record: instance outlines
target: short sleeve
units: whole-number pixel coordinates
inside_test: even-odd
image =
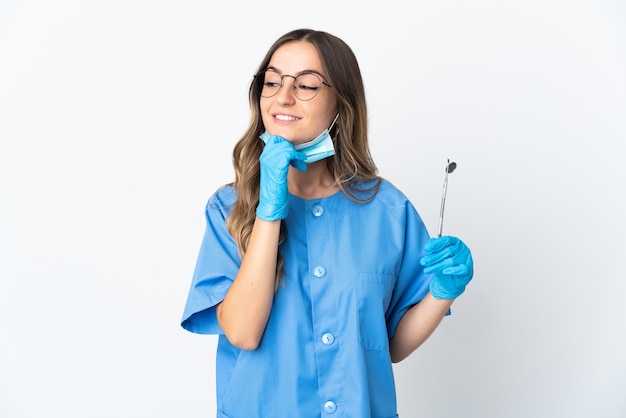
[[[424,248],[430,238],[427,230],[421,218],[411,203],[407,200],[403,215],[405,228],[404,235],[404,250],[396,284],[390,304],[386,314],[388,337],[392,338],[399,322],[408,309],[421,301],[429,291],[429,287],[432,276],[424,273],[423,268],[419,262],[424,253]]]
[[[205,208],[206,227],[199,253],[181,324],[183,328],[191,332],[202,334],[219,334],[223,333],[217,321],[215,306],[223,300],[233,281],[239,269],[241,262],[236,243],[227,231],[226,220],[235,200],[234,193],[232,187],[227,187],[214,194],[209,200]]]

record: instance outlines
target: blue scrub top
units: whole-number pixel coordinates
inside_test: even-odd
[[[409,200],[389,182],[383,180],[379,192],[371,202],[356,203],[340,192],[325,198],[306,200],[289,194],[289,211],[286,219],[287,237],[280,247],[284,260],[284,284],[278,288],[262,340],[256,351],[241,350],[230,344],[217,322],[215,306],[224,298],[236,275],[241,262],[236,245],[226,228],[226,219],[236,198],[232,187],[223,188],[211,197],[206,208],[207,225],[181,325],[189,331],[202,334],[219,334],[217,354],[217,397],[218,417],[240,418],[365,417],[388,418],[397,417],[396,398],[389,343],[403,314],[427,294],[431,276],[424,274],[419,261],[429,237],[423,222]]]

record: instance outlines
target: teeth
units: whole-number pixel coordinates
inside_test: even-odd
[[[297,118],[292,116],[286,115],[275,115],[276,119],[288,121],[292,121],[297,120]]]

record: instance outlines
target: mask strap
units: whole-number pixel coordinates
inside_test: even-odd
[[[331,131],[336,122],[339,117],[339,113],[338,113],[333,120],[333,121],[328,129],[329,133]]]

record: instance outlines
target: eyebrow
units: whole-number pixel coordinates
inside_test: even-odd
[[[320,76],[321,77],[326,81],[327,81],[327,77],[315,70],[311,69],[305,69],[301,71],[296,73],[295,76],[308,73],[313,73]],[[273,66],[268,66],[267,68],[266,66],[266,71],[271,70],[276,72],[282,75],[284,73],[277,68]]]

